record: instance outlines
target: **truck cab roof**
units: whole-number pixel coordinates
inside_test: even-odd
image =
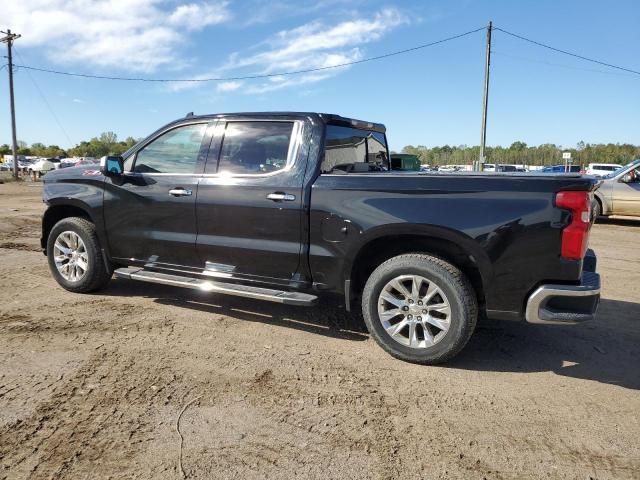
[[[383,124],[365,121],[330,113],[289,111],[267,111],[263,112],[235,112],[195,115],[191,112],[182,119],[176,120],[177,123],[185,118],[192,119],[212,119],[230,117],[270,118],[279,117],[314,117],[327,124],[347,126],[371,130],[383,133],[386,133],[386,128]]]

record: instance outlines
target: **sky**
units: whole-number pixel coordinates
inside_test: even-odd
[[[597,1],[593,0],[434,0],[426,1],[332,0],[3,0],[0,31],[9,28],[23,36],[15,42],[14,63],[55,70],[99,75],[153,78],[187,78],[234,77],[332,66],[421,45],[483,27],[491,20],[494,26],[565,50],[640,71],[640,2],[634,0]],[[192,111],[198,114],[246,111],[315,111],[332,113],[385,124],[391,149],[399,150],[406,145],[479,145],[480,136],[486,31],[480,31],[446,43],[381,60],[312,73],[241,81],[182,83],[123,82],[63,76],[17,68],[14,76],[18,140],[70,147],[106,131],[115,131],[120,139],[146,137],[157,128]],[[518,140],[533,145],[548,143],[571,147],[581,140],[590,143],[640,143],[640,76],[604,67],[537,47],[494,30],[488,114],[487,144],[507,146]],[[11,143],[7,68],[0,69],[0,143]]]

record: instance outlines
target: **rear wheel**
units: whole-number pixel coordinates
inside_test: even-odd
[[[110,280],[113,270],[105,265],[94,225],[86,219],[78,217],[71,217],[63,219],[56,223],[50,232],[47,243],[47,254],[49,266],[53,276],[62,287],[69,291],[77,293],[88,293],[104,287]]]
[[[474,290],[462,272],[454,266],[439,258],[423,254],[406,254],[389,259],[376,268],[367,281],[363,292],[362,305],[364,320],[372,336],[382,348],[396,358],[416,363],[433,364],[444,362],[451,359],[465,346],[473,332],[477,321],[477,302]]]

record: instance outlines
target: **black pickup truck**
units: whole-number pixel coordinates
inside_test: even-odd
[[[595,270],[595,255],[587,248],[595,179],[573,174],[556,175],[394,172],[391,168],[385,126],[329,114],[281,112],[189,116],[162,127],[120,157],[103,157],[100,165],[55,171],[45,175],[43,195],[48,207],[43,218],[41,243],[54,278],[68,291],[82,293],[102,289],[113,276],[287,304],[311,306],[320,298],[342,302],[348,311],[360,305],[369,333],[390,354],[405,360],[427,364],[446,361],[458,353],[468,341],[479,317],[546,323],[574,323],[593,318],[599,301],[600,279]]]

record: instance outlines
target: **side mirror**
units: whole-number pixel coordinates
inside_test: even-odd
[[[124,172],[124,162],[122,157],[118,156],[103,156],[100,160],[100,171],[103,175],[113,177],[121,176]]]
[[[632,183],[633,179],[631,175],[630,174],[626,174],[620,178],[620,182],[625,183]]]

